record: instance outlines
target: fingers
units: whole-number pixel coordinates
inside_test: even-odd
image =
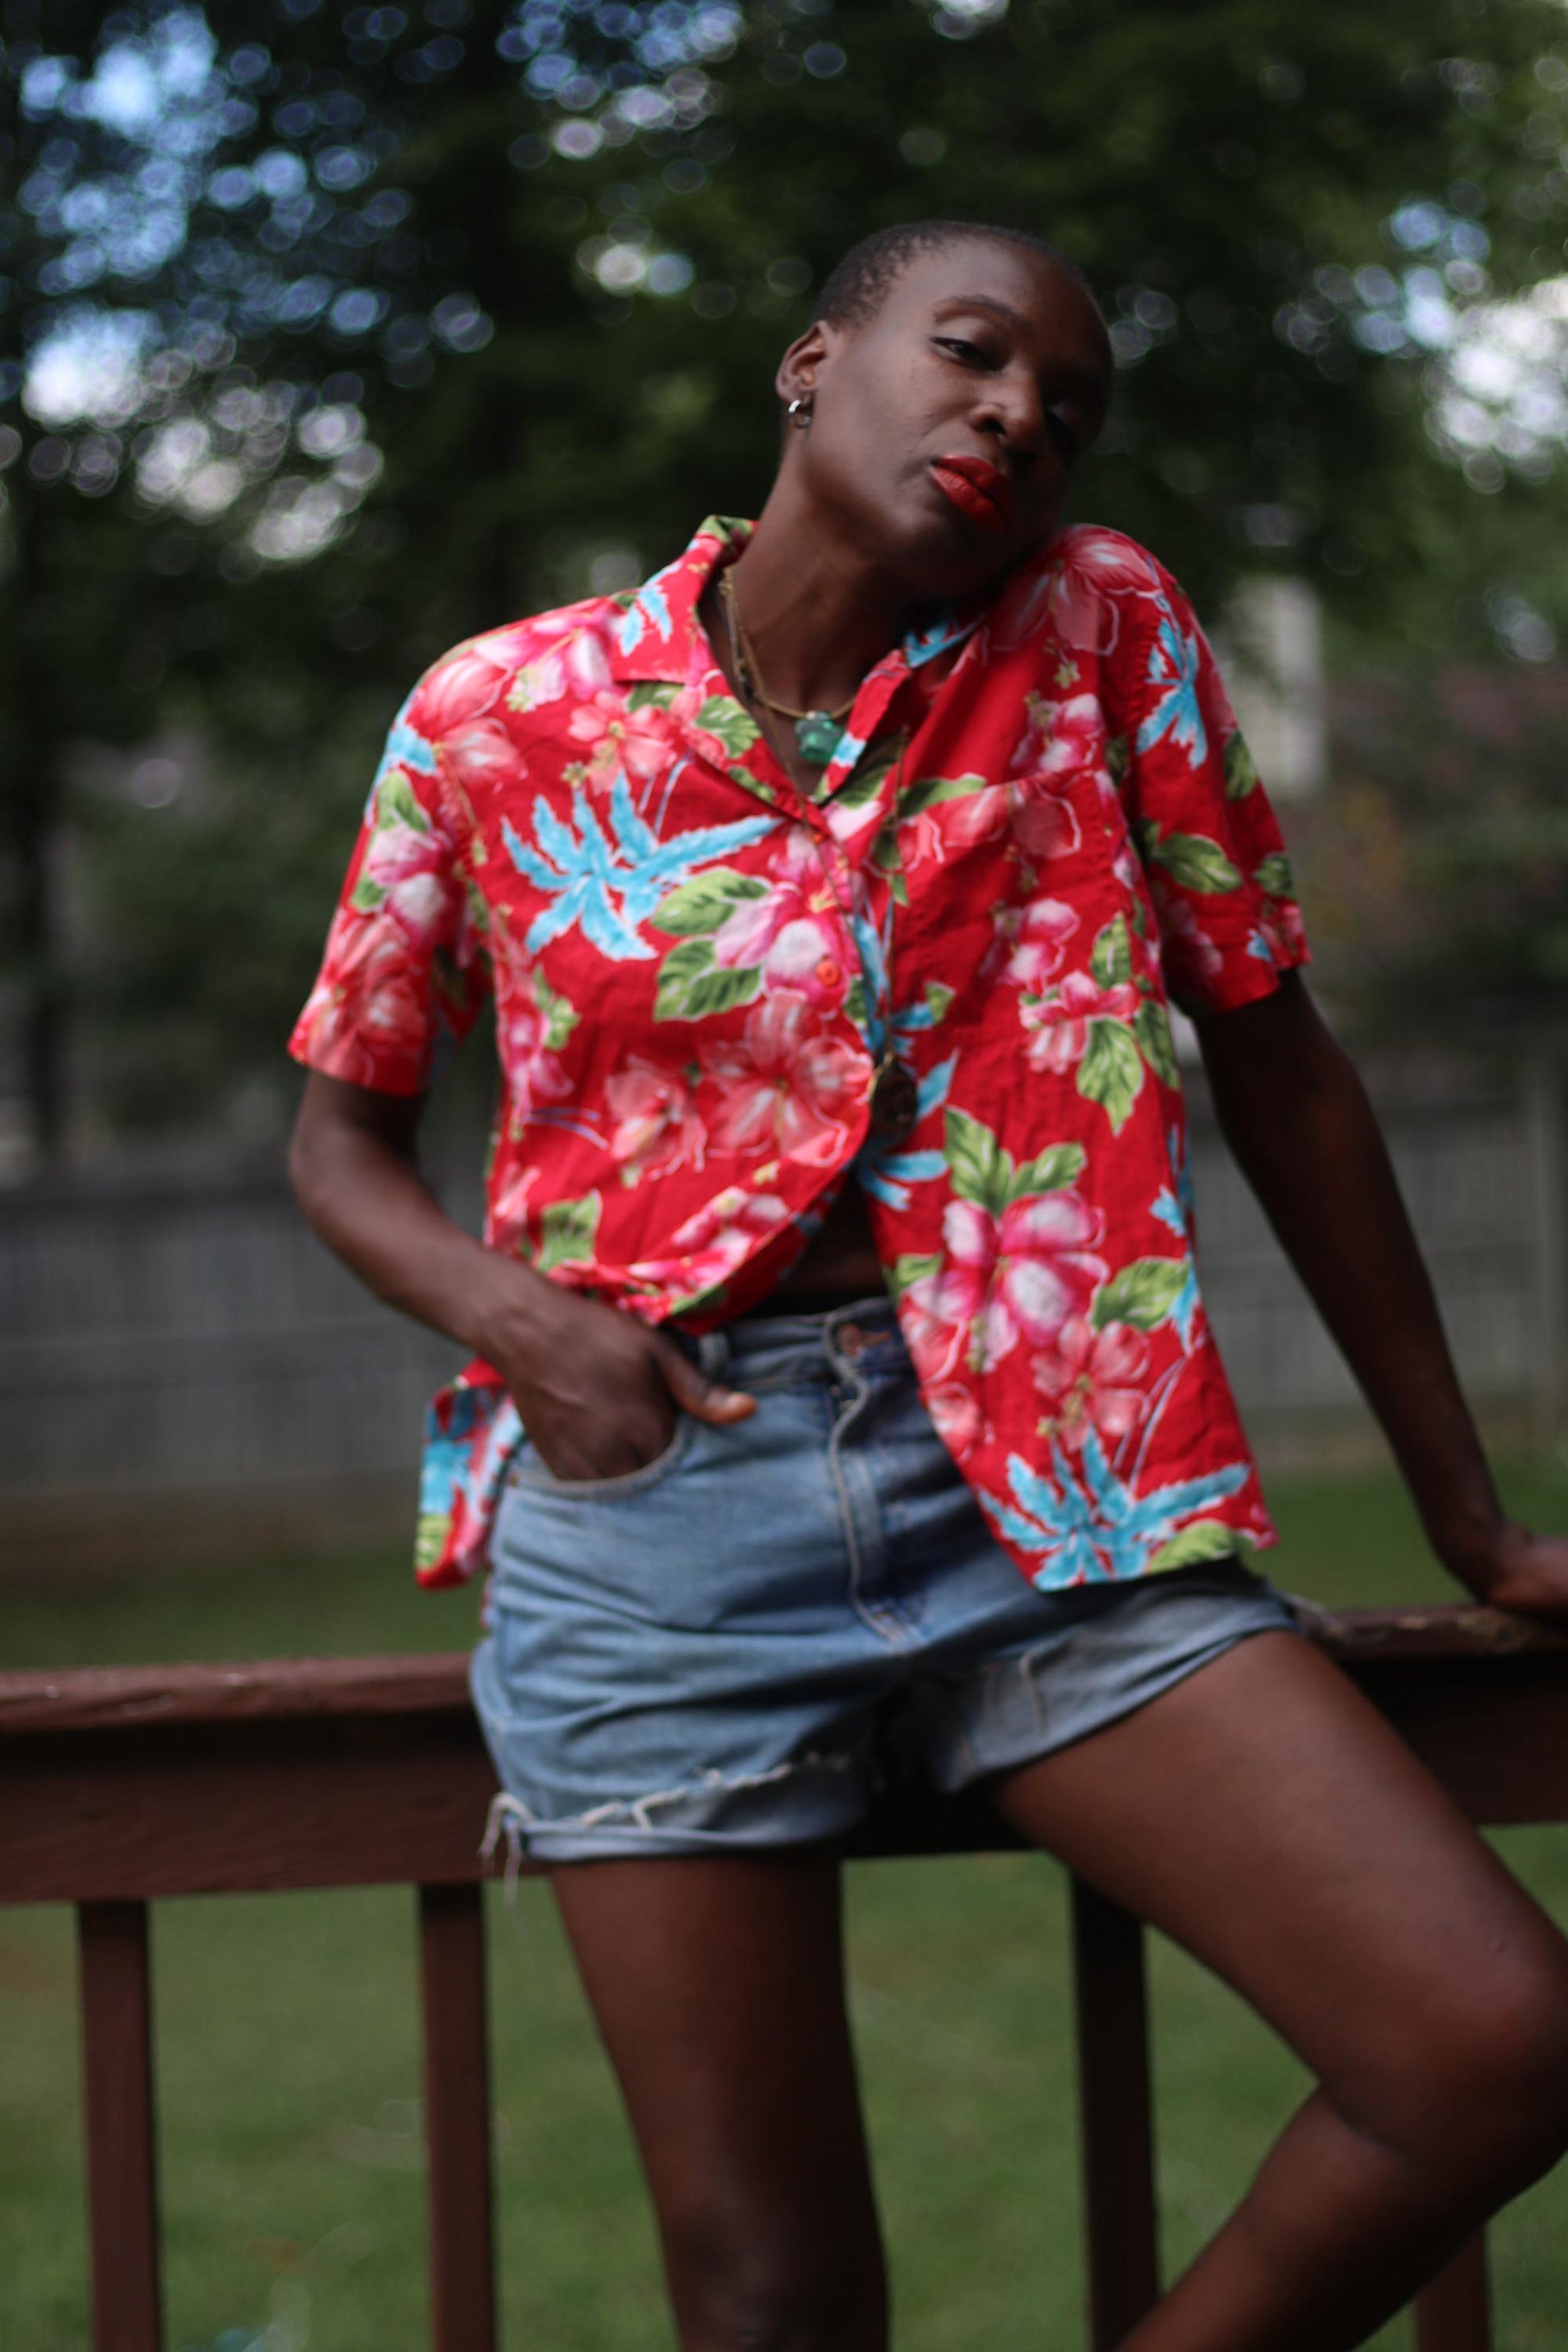
[[[715,1425],[727,1425],[749,1418],[756,1410],[756,1399],[742,1391],[728,1388],[709,1379],[672,1340],[660,1337],[656,1342],[660,1370],[677,1404],[693,1417]]]

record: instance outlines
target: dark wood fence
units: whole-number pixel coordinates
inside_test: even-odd
[[[479,1845],[494,1780],[468,1703],[463,1659],[432,1657],[133,1668],[0,1676],[0,1902],[70,1902],[78,1907],[95,2352],[159,2352],[162,2339],[147,1903],[168,1896],[403,1882],[416,1887],[423,1973],[425,2096],[435,2352],[491,2352],[497,2337]],[[1319,1633],[1475,1820],[1489,1823],[1568,1820],[1568,1639],[1479,1609],[1325,1618]],[[1072,1893],[1090,2338],[1095,2352],[1110,2352],[1157,2295],[1159,2269],[1143,1937],[1138,1922],[1079,1881]],[[856,1844],[857,1856],[939,1855],[1012,1844],[983,1804],[908,1798],[889,1804]],[[1421,2296],[1415,2314],[1417,2352],[1487,2352],[1491,2342],[1484,2248],[1478,2240]]]

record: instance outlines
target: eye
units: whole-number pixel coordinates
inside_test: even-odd
[[[994,371],[999,363],[994,357],[976,343],[963,338],[945,336],[932,338],[938,348],[951,353],[963,365],[989,372]]]

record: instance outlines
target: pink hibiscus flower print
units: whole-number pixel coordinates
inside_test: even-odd
[[[506,1078],[509,1107],[514,1127],[526,1122],[537,1107],[563,1101],[573,1090],[557,1055],[549,1049],[550,1019],[539,1001],[531,978],[525,976],[508,989],[497,1006],[497,1040],[499,1055]]]
[[[1170,975],[1172,986],[1180,994],[1193,994],[1203,1000],[1208,986],[1222,974],[1224,961],[1220,949],[1202,925],[1192,905],[1156,886],[1159,924],[1162,936],[1164,965]]]
[[[1031,1068],[1060,1076],[1076,1067],[1089,1047],[1090,1021],[1102,1018],[1128,1024],[1139,1007],[1138,991],[1131,982],[1120,982],[1105,990],[1089,972],[1069,973],[1043,995],[1026,997],[1020,1007],[1020,1017],[1029,1038],[1026,1053]]]
[[[716,1149],[737,1153],[776,1152],[807,1165],[830,1166],[841,1156],[846,1134],[867,1094],[870,1075],[868,1061],[845,1042],[826,1033],[804,995],[782,990],[763,999],[749,1013],[742,1034],[706,1046],[700,1058],[718,1101],[707,1123]]]
[[[993,623],[994,643],[1003,651],[1022,645],[1047,616],[1063,643],[1075,650],[1105,653],[1115,647],[1120,627],[1120,598],[1131,593],[1158,592],[1160,577],[1146,552],[1116,531],[1090,526],[1077,526],[1052,541],[1048,561],[1039,568],[1030,567],[1016,578],[999,605]]]
[[[587,781],[594,785],[609,785],[622,767],[634,781],[643,783],[670,764],[678,748],[668,714],[653,703],[631,710],[622,692],[605,686],[595,692],[590,701],[576,703],[567,727],[573,740],[589,748],[586,761]]]
[[[434,1021],[405,939],[398,929],[344,909],[337,915],[330,930],[322,971],[304,1013],[316,1065],[348,1082],[374,1087],[384,1083],[387,1063],[420,1065],[429,1041]]]
[[[624,1181],[636,1182],[646,1175],[659,1175],[682,1166],[702,1167],[707,1131],[698,1111],[690,1071],[661,1066],[634,1054],[605,1083],[605,1097],[614,1122],[608,1146]]]
[[[700,1292],[724,1281],[753,1253],[759,1236],[771,1235],[790,1223],[787,1204],[776,1195],[750,1192],[737,1184],[726,1188],[671,1234],[669,1255],[635,1263],[629,1270],[636,1279],[661,1286],[679,1283],[687,1293]]]
[[[1062,901],[1042,896],[1021,908],[1004,909],[997,917],[998,931],[1007,950],[1002,978],[1029,992],[1039,992],[1058,971],[1065,959],[1068,944],[1079,929],[1079,918],[1073,908]]]
[[[813,841],[805,827],[795,827],[785,841],[775,876],[764,895],[739,901],[713,936],[714,965],[727,969],[763,969],[764,987],[786,989],[801,995],[816,1010],[833,1010],[844,1000],[851,974],[836,902]]]
[[[971,1389],[958,1381],[946,1381],[925,1391],[923,1399],[931,1421],[949,1453],[960,1463],[970,1457],[987,1441],[991,1430],[981,1404]]]
[[[493,717],[470,719],[449,730],[442,739],[441,749],[449,768],[469,787],[481,787],[524,780],[528,766],[502,719]]]
[[[1112,1323],[1097,1332],[1087,1317],[1075,1314],[1064,1323],[1054,1349],[1034,1359],[1034,1384],[1048,1403],[1050,1427],[1069,1449],[1079,1450],[1092,1428],[1110,1447],[1137,1425],[1144,1404],[1143,1390],[1134,1384],[1147,1367],[1149,1349],[1145,1337],[1127,1325]]]
[[[973,1202],[952,1199],[943,1213],[944,1265],[936,1279],[933,1305],[942,1319],[963,1326],[968,1332],[970,1364],[977,1372],[990,1371],[1023,1339],[1040,1349],[1054,1344],[1070,1316],[1086,1312],[1095,1287],[1106,1277],[1107,1266],[1093,1250],[1103,1235],[1105,1217],[1073,1191],[1067,1189],[1015,1201],[997,1218]]]
[[[537,623],[527,624],[527,635],[507,692],[508,709],[527,713],[564,698],[569,692],[588,698],[610,685],[611,670],[605,646],[596,631],[574,622],[557,620],[552,630]]]
[[[419,830],[397,819],[378,824],[367,845],[362,869],[363,878],[385,894],[379,911],[392,919],[412,946],[422,947],[437,933],[448,918],[453,887],[449,854],[430,828]]]
[[[426,674],[420,685],[415,716],[421,731],[429,740],[440,740],[459,725],[485,715],[499,699],[509,673],[503,653],[488,651],[482,641],[458,647]]]

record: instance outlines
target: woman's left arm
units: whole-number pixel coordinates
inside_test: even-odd
[[[1374,1114],[1354,1066],[1329,1033],[1299,975],[1291,971],[1266,999],[1196,1021],[1221,1131],[1384,1427],[1438,1557],[1458,1580],[1488,1604],[1535,1613],[1568,1616],[1568,1540],[1532,1534],[1505,1514],[1456,1374],[1435,1297]]]

